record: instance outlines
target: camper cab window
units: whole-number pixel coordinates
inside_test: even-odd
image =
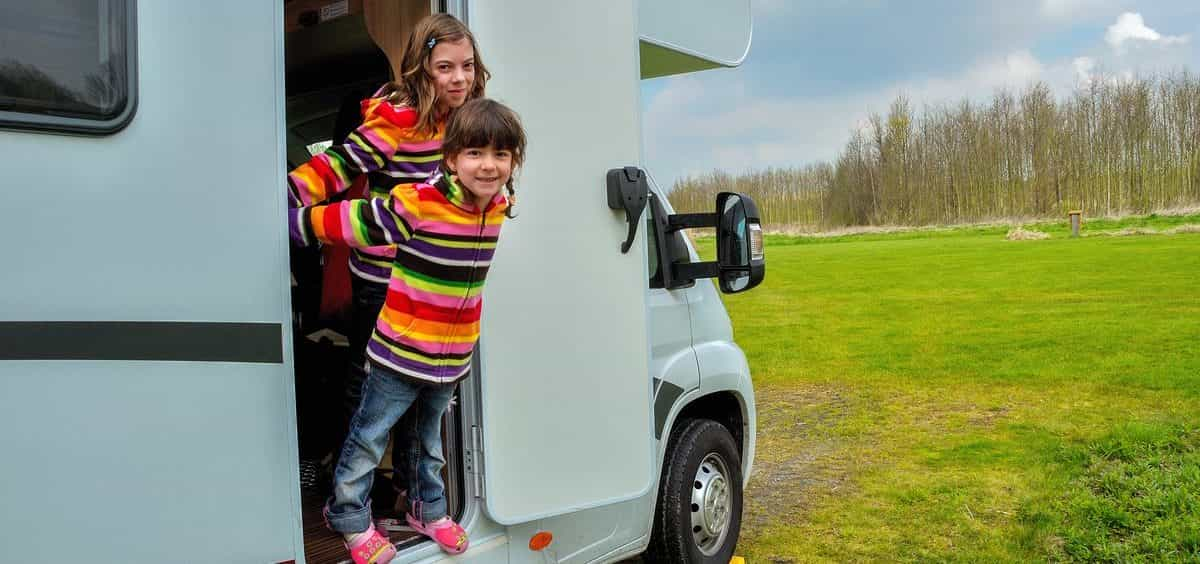
[[[645,213],[645,221],[649,283],[649,289],[665,289],[665,284],[661,258],[665,256],[676,257],[689,257],[690,253],[682,231],[667,232],[661,242],[658,237],[657,222],[664,222],[669,212],[669,204],[663,192],[655,183],[651,192],[652,204],[647,206]],[[678,285],[675,289],[694,286],[693,281]]]
[[[0,2],[0,127],[98,134],[112,133],[122,128],[132,116],[135,95],[133,0],[62,0],[53,2]]]
[[[284,3],[287,142],[288,169],[296,167],[343,139],[361,121],[360,102],[392,78],[389,61],[367,31],[361,1],[336,1],[288,0]],[[292,249],[294,348],[305,551],[308,562],[333,562],[345,557],[340,536],[325,528],[320,512],[332,486],[330,472],[341,446],[344,380],[346,373],[348,317],[322,316],[320,301],[330,299],[330,268],[345,269],[346,254],[327,253],[323,258],[321,249]],[[447,496],[453,514],[458,518],[463,511],[462,436],[460,399],[455,398],[444,422]],[[385,31],[389,37],[407,38],[416,22],[432,11],[429,0],[406,0],[398,29]],[[372,498],[378,505],[392,498],[391,459],[389,451],[378,469]],[[404,548],[404,543],[418,544],[422,541],[410,531],[392,531],[389,539]],[[375,506],[376,516],[391,512],[391,507]]]

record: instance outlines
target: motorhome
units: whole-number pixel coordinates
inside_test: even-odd
[[[389,79],[389,63],[367,30],[362,0],[174,1],[60,0],[0,4],[0,160],[5,187],[0,286],[0,563],[327,562],[345,558],[337,538],[320,525],[320,487],[312,484],[308,445],[323,433],[319,414],[338,409],[335,394],[315,384],[323,371],[336,370],[337,334],[307,314],[306,258],[290,247],[285,227],[285,173],[333,139],[339,109]],[[749,0],[365,0],[401,4],[403,13],[451,12],[472,27],[493,76],[487,93],[519,111],[529,132],[529,158],[518,181],[518,217],[506,224],[486,291],[484,321],[472,376],[462,385],[446,422],[449,494],[456,515],[470,533],[471,549],[454,560],[485,562],[611,562],[641,554],[656,562],[729,562],[739,535],[743,489],[755,454],[755,403],[747,361],[736,343],[719,293],[749,290],[763,278],[762,237],[754,201],[740,194],[720,194],[711,212],[677,214],[642,166],[640,80],[739,64],[750,47]],[[398,562],[431,562],[447,557],[433,544],[397,531]],[[716,228],[716,261],[702,261],[683,231],[695,227]]]

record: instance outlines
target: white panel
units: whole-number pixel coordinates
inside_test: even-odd
[[[749,48],[751,37],[751,12],[749,0],[639,0],[639,33],[645,41],[727,66],[735,66],[741,63]]]
[[[290,343],[282,146],[282,2],[169,2],[137,1],[138,109],[127,129],[99,138],[0,130],[0,167],[4,172],[5,221],[0,221],[0,238],[6,242],[0,274],[0,321],[90,320],[263,322],[284,324],[284,341]],[[83,361],[29,362],[0,361],[0,500],[0,562],[74,561],[103,562],[275,562],[298,557],[300,528],[291,361],[279,364]]]
[[[128,127],[113,136],[91,137],[0,131],[0,159],[5,175],[3,197],[7,220],[0,223],[0,239],[9,242],[0,274],[0,318],[8,320],[271,321],[286,313],[286,227],[282,208],[283,178],[279,133],[274,23],[275,3],[251,4],[234,0],[218,0],[204,3],[138,2],[138,108]]]
[[[506,223],[486,289],[481,347],[487,508],[494,520],[509,524],[637,497],[649,490],[653,472],[645,297],[646,279],[644,228],[628,255],[618,251],[627,231],[624,213],[606,208],[605,176],[607,169],[639,163],[640,139],[636,10],[633,0],[558,2],[515,1],[470,3],[469,16],[485,61],[494,74],[488,93],[521,113],[529,135],[529,158],[518,184],[517,218]]]
[[[47,555],[61,555],[63,561],[142,564],[174,562],[276,562],[297,557],[294,532],[300,528],[292,502],[298,490],[293,466],[280,463],[296,456],[287,423],[295,414],[284,394],[288,381],[278,370],[247,364],[116,362],[0,362],[0,446],[5,454],[0,489],[0,563],[45,562]]]

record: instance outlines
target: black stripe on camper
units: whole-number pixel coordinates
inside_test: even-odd
[[[283,363],[282,325],[277,323],[136,322],[122,321],[56,321],[52,322],[18,321],[0,323],[0,360],[112,360],[277,363]]]
[[[668,416],[677,399],[683,394],[684,389],[670,382],[654,378],[654,386],[657,391],[654,400],[655,434],[655,439],[661,439],[665,424]]]

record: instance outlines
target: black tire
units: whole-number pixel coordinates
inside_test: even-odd
[[[733,555],[740,530],[742,506],[742,479],[740,453],[729,431],[722,424],[706,419],[680,421],[673,430],[664,462],[651,540],[644,558],[647,562],[677,564],[690,563],[727,564]],[[728,493],[728,519],[724,535],[701,540],[713,543],[706,554],[698,544],[693,529],[693,492],[700,483],[696,478],[706,460],[706,468],[712,468],[714,460],[724,461],[723,472]]]

